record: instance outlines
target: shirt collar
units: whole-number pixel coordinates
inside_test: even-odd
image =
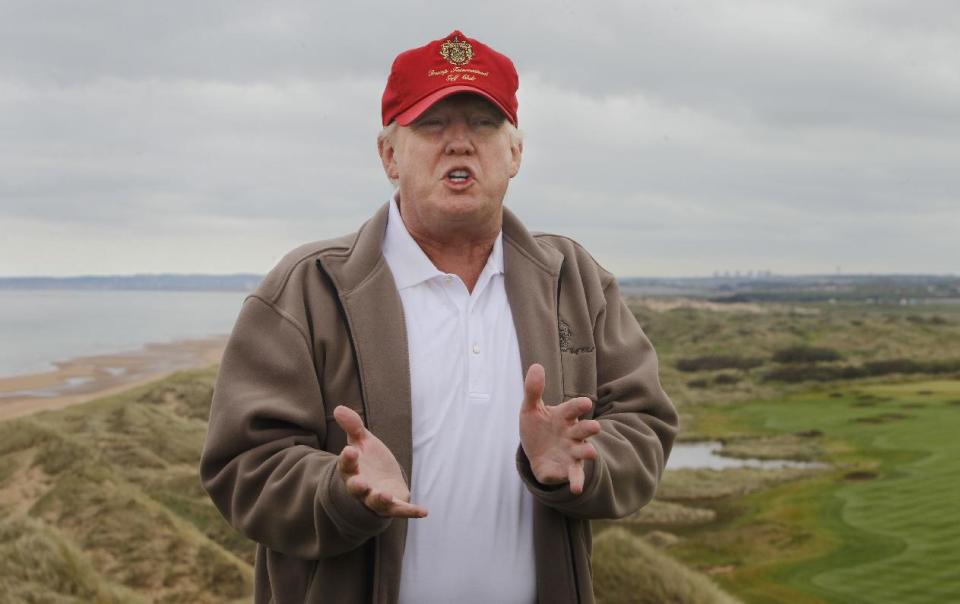
[[[382,246],[383,254],[393,274],[398,290],[413,286],[428,280],[445,274],[437,268],[409,233],[400,214],[397,195],[389,203],[389,213]],[[501,228],[479,279],[483,282],[485,274],[502,274],[504,270]]]

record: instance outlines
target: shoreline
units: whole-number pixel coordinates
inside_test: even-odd
[[[26,416],[42,411],[60,409],[110,395],[163,378],[177,371],[205,367],[219,363],[229,335],[202,338],[184,339],[168,342],[147,343],[139,349],[107,354],[84,356],[52,363],[57,369],[43,372],[0,377],[0,421]]]

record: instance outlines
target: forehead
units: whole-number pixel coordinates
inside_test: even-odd
[[[439,112],[456,111],[480,111],[494,115],[505,117],[496,105],[480,95],[468,93],[456,93],[446,97],[434,104],[428,109],[424,111],[423,115]]]

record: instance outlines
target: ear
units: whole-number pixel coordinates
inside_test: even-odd
[[[515,145],[511,144],[511,164],[510,177],[512,178],[518,174],[521,163],[523,148],[523,142],[522,140]]]
[[[383,138],[377,140],[378,150],[385,173],[389,179],[398,179],[399,175],[396,160],[396,151],[393,143]]]

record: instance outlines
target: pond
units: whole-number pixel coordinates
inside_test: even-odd
[[[789,460],[741,458],[730,457],[720,454],[723,444],[719,441],[706,441],[687,443],[674,443],[666,468],[671,469],[691,468],[696,469],[718,469],[748,467],[774,469],[793,467],[821,467],[825,464],[817,462],[809,462]]]

